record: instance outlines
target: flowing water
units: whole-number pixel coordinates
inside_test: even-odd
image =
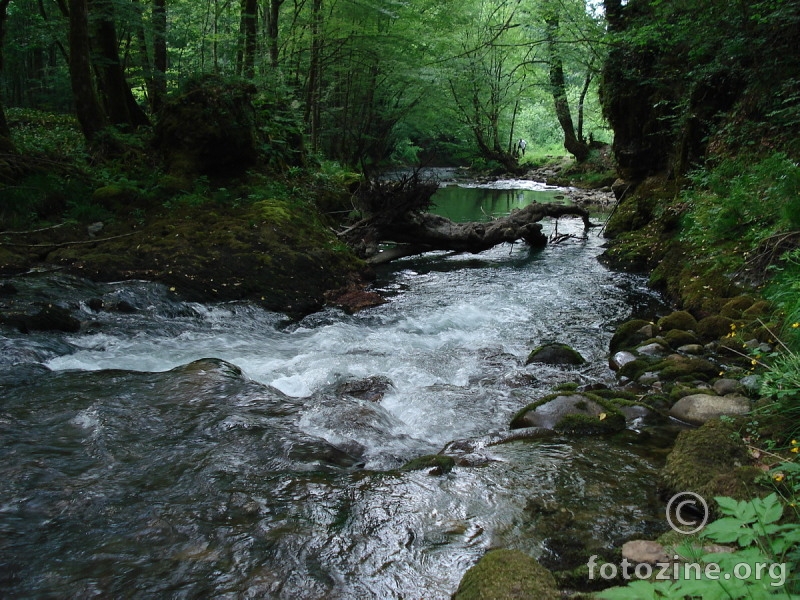
[[[520,243],[473,255],[430,254],[400,261],[380,272],[376,286],[389,298],[386,304],[351,316],[331,308],[295,323],[247,303],[199,304],[181,302],[167,288],[147,282],[96,284],[52,273],[18,277],[14,302],[49,302],[72,307],[84,323],[77,334],[0,332],[0,597],[336,598],[448,598],[466,570],[490,547],[515,547],[557,565],[575,544],[600,551],[660,527],[663,520],[652,483],[662,457],[657,434],[642,428],[614,438],[522,440],[493,445],[516,411],[562,382],[612,383],[605,356],[614,325],[658,303],[639,277],[609,271],[596,261],[603,240],[583,234],[580,219],[561,219],[559,231],[576,237],[534,253]],[[533,200],[553,200],[559,190],[451,188],[439,192],[439,212],[460,219],[500,213]],[[569,343],[590,361],[573,369],[523,364],[531,348],[549,340]],[[409,459],[438,452],[446,445],[462,459],[449,474],[397,470]],[[124,299],[136,312],[92,311],[86,303],[94,297],[110,308]]]

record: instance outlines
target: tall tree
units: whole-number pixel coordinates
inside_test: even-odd
[[[90,29],[90,36],[98,55],[95,66],[98,76],[99,87],[110,122],[114,125],[124,127],[136,127],[149,124],[149,119],[137,103],[126,80],[118,51],[118,41],[112,0],[88,0],[93,18],[90,22],[95,26]]]
[[[96,95],[92,78],[89,33],[89,17],[87,0],[69,0],[69,18],[70,78],[76,109],[77,117],[84,135],[89,142],[93,141],[97,135],[105,126],[104,114]]]
[[[323,21],[322,14],[323,0],[313,0],[311,18],[311,41],[306,101],[305,120],[309,127],[310,132],[312,152],[317,152],[319,148],[319,139],[320,133],[319,129],[321,108],[320,104],[321,92],[321,61],[323,41]]]
[[[270,65],[274,68],[278,68],[279,54],[279,29],[280,9],[285,0],[268,0],[266,11],[266,25],[268,41],[268,46]]]
[[[11,136],[4,109],[4,105],[0,96],[0,152],[8,152],[13,150],[13,144],[11,140]],[[7,17],[7,10],[10,0],[0,0],[0,76],[3,71],[3,46]]]
[[[555,107],[556,115],[564,133],[564,146],[567,151],[574,155],[579,162],[585,161],[589,155],[589,144],[580,136],[576,132],[568,100],[559,37],[560,20],[557,12],[552,11],[545,17],[547,45],[549,60],[549,81]]]
[[[240,35],[240,47],[237,58],[237,73],[251,79],[255,76],[255,66],[257,46],[258,14],[258,4],[257,0],[241,0]]]

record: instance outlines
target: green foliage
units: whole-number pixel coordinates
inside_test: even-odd
[[[777,494],[773,493],[764,498],[757,498],[747,501],[738,501],[725,497],[715,497],[722,517],[708,525],[701,534],[702,538],[721,544],[735,543],[738,548],[732,552],[707,552],[686,543],[675,550],[688,562],[699,562],[702,568],[698,570],[679,567],[668,571],[679,575],[676,580],[651,581],[637,580],[627,586],[607,589],[596,596],[605,600],[707,598],[734,600],[742,598],[794,597],[796,582],[787,577],[797,565],[797,547],[800,542],[800,524],[793,522],[781,522],[784,508]],[[720,566],[718,570],[706,568],[711,564]]]
[[[20,153],[26,155],[59,159],[70,157],[74,160],[80,160],[84,158],[84,150],[85,142],[75,117],[71,115],[46,112],[32,109],[8,108],[6,115],[15,145]]]

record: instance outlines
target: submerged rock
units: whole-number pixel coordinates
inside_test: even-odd
[[[489,551],[478,562],[465,573],[452,600],[486,600],[490,599],[505,600],[556,600],[561,598],[553,575],[533,558],[518,550],[499,549]]]
[[[533,350],[529,355],[525,364],[539,363],[553,365],[581,365],[587,362],[576,350],[565,344],[559,343],[548,343]]]

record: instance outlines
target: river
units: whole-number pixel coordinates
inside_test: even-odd
[[[163,286],[142,281],[96,284],[52,272],[15,278],[20,298],[72,306],[85,324],[78,334],[21,333],[5,328],[0,333],[0,597],[264,598],[449,598],[465,571],[490,547],[520,548],[548,564],[567,561],[571,544],[606,551],[630,537],[658,530],[664,515],[652,483],[664,456],[656,433],[637,427],[616,438],[560,438],[489,445],[519,409],[564,382],[613,383],[606,361],[613,327],[635,313],[654,311],[660,302],[640,277],[611,271],[596,261],[603,242],[594,232],[584,237],[580,219],[561,219],[558,230],[576,236],[533,253],[522,244],[500,246],[476,256],[433,253],[397,262],[380,270],[375,285],[389,302],[351,316],[331,308],[296,322],[248,303],[186,304]],[[437,194],[438,211],[455,219],[488,218],[534,200],[557,201],[564,192],[518,183],[477,187],[446,187]],[[590,361],[571,369],[524,364],[528,351],[546,341],[568,342]],[[464,457],[463,463],[444,475],[398,470],[407,460],[437,452],[454,440]],[[111,306],[124,299],[135,312],[92,311],[87,302],[94,297]],[[371,399],[357,392],[366,379]]]

